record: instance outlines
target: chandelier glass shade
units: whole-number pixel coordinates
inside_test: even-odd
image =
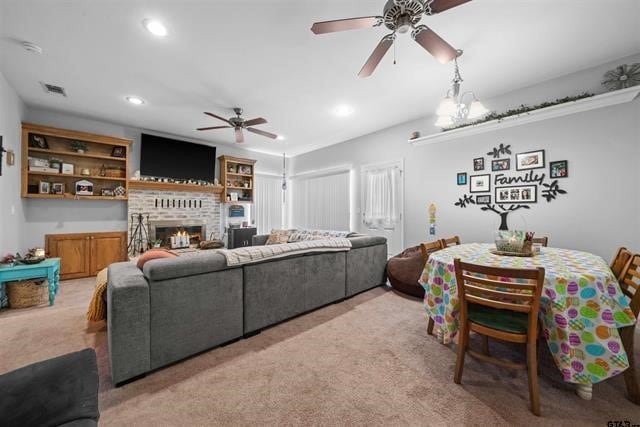
[[[471,119],[477,119],[487,114],[489,111],[478,99],[472,91],[461,92],[460,89],[463,80],[460,74],[456,57],[455,60],[455,66],[454,77],[452,81],[452,87],[448,90],[446,95],[441,101],[436,111],[438,118],[435,124],[438,127],[444,128],[463,123]],[[462,53],[462,51],[458,51],[458,58]]]

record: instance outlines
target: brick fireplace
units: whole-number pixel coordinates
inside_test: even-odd
[[[131,239],[131,231],[136,227],[138,214],[148,215],[149,225],[149,230],[148,240],[166,238],[167,233],[174,233],[178,231],[187,231],[194,243],[198,240],[213,238],[219,238],[221,234],[221,214],[220,197],[218,193],[183,191],[172,191],[137,189],[130,189],[128,197],[128,225],[129,239]]]

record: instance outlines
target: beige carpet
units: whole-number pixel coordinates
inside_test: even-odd
[[[623,380],[618,378],[594,386],[594,399],[589,403],[578,398],[571,387],[562,383],[549,355],[545,358],[541,380],[542,417],[536,418],[528,411],[528,396],[525,373],[506,371],[468,358],[461,387],[452,382],[455,346],[444,346],[428,335],[420,301],[404,297],[380,287],[341,303],[330,306],[269,329],[258,335],[200,355],[153,373],[142,379],[117,389],[113,387],[109,374],[105,326],[101,323],[88,326],[84,317],[93,286],[93,279],[63,282],[54,307],[0,311],[0,373],[37,361],[89,346],[96,348],[101,376],[100,405],[102,426],[141,425],[166,426],[232,425],[519,425],[528,424],[563,425],[605,425],[608,420],[629,420],[640,424],[640,408],[625,400]],[[492,342],[492,352],[518,355],[518,349]]]

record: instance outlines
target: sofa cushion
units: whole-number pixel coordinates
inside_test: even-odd
[[[149,280],[156,281],[201,274],[228,269],[227,265],[226,258],[217,251],[201,251],[197,253],[168,259],[156,260],[152,260],[146,263],[143,269],[144,276]]]
[[[284,230],[272,229],[270,234],[266,242],[266,245],[270,245],[288,243],[290,236],[295,230]]]
[[[144,266],[148,261],[156,259],[170,258],[177,257],[178,255],[166,249],[150,249],[138,257],[136,264],[138,268],[143,269]]]
[[[356,249],[359,248],[379,245],[386,244],[387,241],[385,237],[377,236],[371,236],[367,235],[357,234],[347,238],[352,242],[352,249]]]

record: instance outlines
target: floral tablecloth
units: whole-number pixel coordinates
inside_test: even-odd
[[[445,343],[455,337],[458,329],[458,314],[459,306],[453,260],[459,258],[465,262],[489,266],[515,268],[545,268],[545,282],[541,300],[540,316],[546,341],[558,367],[567,382],[582,384],[593,384],[618,374],[628,368],[628,360],[618,333],[617,327],[633,325],[636,320],[629,306],[630,301],[622,292],[613,273],[603,259],[590,253],[556,248],[543,248],[541,253],[533,257],[510,257],[493,255],[489,251],[493,244],[472,243],[452,247],[432,253],[419,281],[425,289],[424,307],[427,313],[443,331]]]

